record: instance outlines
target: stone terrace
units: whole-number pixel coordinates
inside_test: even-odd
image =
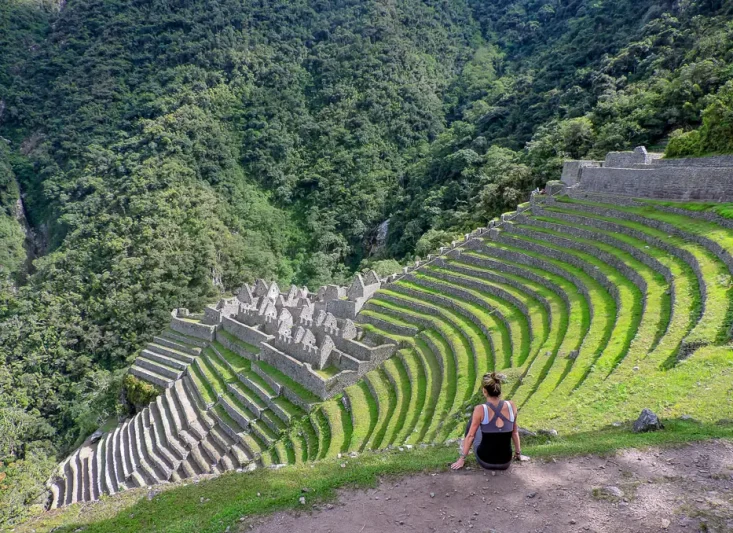
[[[365,451],[447,441],[462,436],[466,412],[475,401],[483,373],[498,369],[512,377],[506,394],[520,407],[522,424],[551,423],[559,429],[573,430],[581,419],[588,426],[601,427],[648,406],[663,416],[684,413],[703,419],[733,417],[730,388],[733,377],[733,288],[733,222],[714,211],[637,199],[655,192],[645,183],[647,167],[721,168],[721,161],[661,162],[640,151],[608,155],[615,167],[580,161],[565,168],[567,182],[548,185],[553,195],[533,194],[530,201],[383,282],[372,273],[357,277],[351,287],[325,286],[315,293],[293,286],[285,292],[261,280],[195,316],[180,308],[172,313],[171,325],[141,352],[129,372],[164,389],[141,413],[67,457],[50,483],[53,507],[88,500],[130,488],[230,470],[299,463]],[[597,188],[585,172],[622,167],[643,156],[638,168],[627,169],[638,180],[621,182],[620,189]],[[693,172],[684,186],[689,198],[705,197],[712,189]],[[688,392],[691,382],[697,387],[693,400]]]

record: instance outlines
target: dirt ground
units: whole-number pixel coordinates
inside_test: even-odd
[[[733,532],[733,442],[710,441],[676,448],[625,451],[611,457],[579,457],[554,461],[534,461],[514,464],[509,471],[492,473],[474,468],[456,473],[429,474],[383,481],[373,490],[342,490],[336,502],[297,512],[278,513],[241,526],[241,530],[262,533],[353,533],[402,532],[488,533],[541,532],[641,532],[654,531],[683,532],[698,531]]]

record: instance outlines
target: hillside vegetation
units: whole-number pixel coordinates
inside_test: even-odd
[[[723,1],[502,1],[454,0],[346,1],[178,0],[174,2],[106,0],[9,0],[0,7],[0,388],[0,461],[5,495],[0,520],[17,520],[38,495],[56,454],[65,452],[118,410],[121,373],[136,350],[166,323],[171,307],[197,308],[256,276],[311,285],[343,280],[356,270],[389,259],[410,260],[516,206],[531,189],[557,177],[562,157],[590,157],[640,144],[656,145],[670,138],[669,156],[730,152],[731,7]],[[15,213],[21,197],[36,240],[25,248]],[[377,242],[377,227],[389,219],[386,242]],[[369,438],[382,440],[396,429],[386,426]],[[637,292],[630,286],[627,305],[638,308]],[[621,351],[608,355],[608,369],[621,361]],[[29,248],[40,255],[30,266],[24,257]],[[528,355],[517,352],[515,366],[528,364]],[[605,328],[594,342],[607,342]]]

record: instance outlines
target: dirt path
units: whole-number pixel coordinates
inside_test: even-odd
[[[342,491],[337,502],[319,507],[314,511],[279,513],[242,526],[242,530],[263,533],[292,533],[471,532],[591,532],[702,531],[733,532],[733,442],[713,441],[670,449],[628,450],[611,457],[582,457],[546,462],[535,461],[514,465],[510,471],[493,474],[474,469],[457,473],[432,474],[383,481],[377,489]]]

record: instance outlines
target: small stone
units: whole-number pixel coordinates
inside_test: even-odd
[[[642,411],[638,419],[634,422],[633,431],[637,433],[661,430],[663,427],[656,414],[646,408],[642,410]]]
[[[96,430],[89,438],[89,443],[93,444],[97,443],[101,439],[104,434],[104,432],[100,430]]]
[[[666,519],[662,519],[661,524],[661,528],[666,530],[667,529],[668,529],[671,523],[670,520]]]
[[[330,510],[334,509],[334,505],[329,503],[328,505],[327,503],[327,509]]]
[[[345,468],[346,467],[346,463],[341,463],[341,468]]]
[[[538,435],[537,434],[524,428],[520,427],[518,430],[520,437],[535,437]]]
[[[578,524],[577,523],[577,521],[573,519],[572,519],[568,522],[572,525]]]
[[[553,429],[542,429],[538,431],[538,434],[548,437],[553,438],[558,436],[558,434],[557,430]]]
[[[602,499],[623,499],[624,495],[623,491],[619,488],[615,486],[607,486],[599,488],[593,488],[593,494],[595,498]]]
[[[302,505],[305,505],[306,501],[305,497],[301,496],[299,499],[299,503]]]
[[[435,497],[435,493],[433,492],[431,492],[430,495],[431,498],[434,498]]]
[[[535,498],[537,496],[537,492],[529,492],[531,493],[527,494],[527,498]]]
[[[491,474],[494,478],[496,476],[496,472],[492,471]]]

